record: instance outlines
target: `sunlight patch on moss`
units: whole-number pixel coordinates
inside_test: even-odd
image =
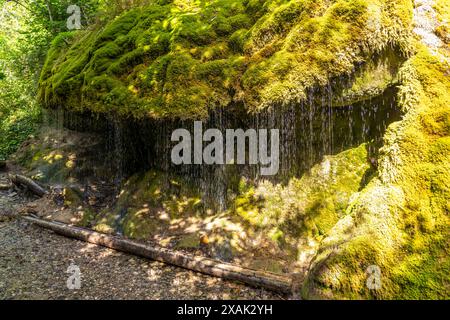
[[[217,0],[192,2],[178,1],[158,2],[126,11],[102,28],[60,35],[54,42],[41,75],[39,99],[50,107],[64,106],[76,110],[88,109],[95,112],[111,112],[134,117],[152,117],[205,118],[210,108],[226,106],[233,102],[243,102],[249,110],[253,111],[276,104],[284,104],[303,99],[307,90],[318,85],[324,85],[333,77],[352,74],[355,65],[369,61],[371,56],[390,46],[395,46],[407,53],[411,14],[409,1],[360,0],[356,1],[340,0],[333,2],[304,0],[280,1]]]

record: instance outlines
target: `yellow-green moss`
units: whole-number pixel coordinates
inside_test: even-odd
[[[243,238],[262,231],[266,242],[290,255],[293,262],[297,259],[296,253],[299,240],[307,239],[321,239],[346,212],[351,196],[367,183],[367,178],[372,171],[368,161],[367,144],[358,147],[341,153],[335,156],[327,156],[322,163],[316,166],[302,178],[292,178],[287,186],[272,183],[265,181],[255,184],[246,179],[241,179],[237,187],[235,196],[229,199],[229,210],[222,212],[202,197],[198,188],[184,180],[167,173],[151,171],[134,175],[123,186],[117,201],[114,206],[101,213],[94,224],[101,229],[118,231],[129,237],[140,239],[146,239],[163,234],[175,236],[179,231],[183,235],[176,246],[180,248],[198,247],[200,236],[188,228],[198,228],[202,225],[201,221],[211,219],[210,225],[220,224],[213,228],[219,235],[236,240],[234,246],[246,250],[248,245],[242,242]],[[228,222],[224,226],[218,221]],[[172,228],[179,228],[176,233]]]
[[[349,215],[338,223],[323,242],[309,275],[309,280],[304,287],[305,297],[335,297],[400,299],[449,299],[448,287],[450,282],[449,235],[450,163],[448,141],[450,134],[449,118],[450,80],[448,76],[449,67],[418,44],[418,51],[403,68],[400,96],[406,115],[402,121],[391,126],[385,137],[385,145],[381,151],[379,178],[358,194],[349,209]],[[371,265],[379,266],[382,273],[382,289],[370,291],[366,285],[367,276],[366,270]]]
[[[436,0],[434,4],[434,8],[435,8],[438,15],[439,24],[436,30],[435,31],[438,36],[448,45],[450,44],[450,3],[446,0]],[[447,53],[449,49],[447,45]]]
[[[333,96],[333,106],[346,106],[351,105],[368,100],[372,97],[375,97],[380,95],[387,90],[387,88],[398,85],[398,74],[404,60],[395,50],[387,49],[378,56],[374,56],[373,59],[364,64],[359,70],[355,72],[351,81],[351,87],[344,87],[342,91]]]
[[[340,218],[344,216],[352,194],[356,192],[368,182],[366,180],[372,170],[367,158],[367,145],[363,144],[357,148],[351,149],[334,156],[326,156],[322,163],[317,165],[301,178],[292,178],[286,186],[265,181],[258,183],[255,187],[243,179],[240,184],[239,194],[235,199],[233,205],[234,212],[254,227],[270,230],[272,235],[283,234],[283,241],[294,242],[301,238],[319,238],[327,234]]]
[[[128,208],[124,221],[118,221],[118,223],[124,224],[118,228],[123,228],[123,233],[128,237],[136,239],[146,239],[150,236],[155,234],[158,228],[159,221],[155,221],[154,216],[153,218],[149,209],[143,207],[139,209],[135,208]],[[117,225],[115,228],[117,229]]]
[[[228,105],[231,101],[243,101],[251,111],[274,104],[297,101],[305,96],[305,91],[312,86],[326,84],[330,78],[352,73],[356,64],[369,60],[371,56],[389,46],[395,46],[406,51],[411,19],[411,2],[404,0],[339,0],[335,1],[291,0],[252,1],[248,0],[178,1],[156,1],[152,4],[127,11],[103,27],[58,37],[50,50],[41,76],[39,99],[48,106],[61,106],[78,110],[86,108],[96,112],[116,112],[125,116],[153,117],[205,118],[209,108]]]

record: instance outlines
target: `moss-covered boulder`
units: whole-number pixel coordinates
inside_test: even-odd
[[[84,31],[62,34],[54,40],[41,75],[39,99],[48,106],[62,106],[75,110],[88,109],[97,112],[112,112],[127,116],[150,117],[206,118],[209,108],[240,102],[253,111],[270,106],[295,102],[305,98],[307,90],[315,86],[327,84],[330,78],[352,74],[357,66],[389,47],[396,47],[398,51],[408,52],[412,9],[410,0],[360,0],[356,1],[278,0],[262,1],[244,0],[186,1],[155,1],[150,5],[126,11],[105,25],[99,25]],[[374,79],[377,87],[390,79]]]
[[[450,113],[448,102],[450,89],[449,66],[442,62],[425,48],[421,48],[419,52],[409,60],[402,70],[402,85],[403,107],[407,112],[403,120],[391,127],[385,138],[385,145],[381,151],[381,162],[378,178],[357,194],[348,209],[348,215],[336,224],[322,243],[309,273],[309,279],[304,288],[305,296],[311,298],[345,298],[422,299],[449,299],[450,248],[449,244],[450,228],[450,163],[449,159]],[[374,289],[367,285],[368,276],[367,271],[371,265],[380,269],[380,286]]]

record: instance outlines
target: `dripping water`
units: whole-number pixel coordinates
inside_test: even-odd
[[[266,179],[276,182],[286,183],[291,177],[299,177],[321,161],[324,156],[337,154],[366,142],[374,141],[379,144],[386,128],[392,122],[400,119],[400,113],[395,100],[397,89],[390,88],[381,96],[365,101],[341,107],[333,106],[333,84],[321,89],[309,90],[307,99],[301,103],[282,106],[274,106],[257,114],[248,114],[242,106],[214,109],[203,123],[203,130],[214,128],[220,129],[225,136],[226,129],[280,129],[280,169],[278,175],[271,177],[261,177],[259,165],[216,165],[212,166],[202,165],[188,165],[176,166],[171,163],[171,151],[175,143],[171,142],[172,131],[183,127],[193,134],[194,120],[138,120],[123,119],[113,116],[105,117],[89,114],[78,114],[71,112],[63,112],[63,121],[59,110],[55,116],[57,123],[62,123],[67,128],[74,130],[96,132],[100,133],[105,139],[105,147],[98,157],[109,165],[114,184],[119,187],[125,178],[134,173],[151,169],[159,170],[183,177],[197,187],[205,199],[210,199],[221,210],[226,208],[229,191],[235,187],[229,184],[236,181],[232,176],[245,177],[253,180]]]

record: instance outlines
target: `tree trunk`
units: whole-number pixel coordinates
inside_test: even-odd
[[[26,186],[30,191],[39,196],[42,197],[46,194],[47,194],[47,191],[32,180],[24,176],[18,175],[10,175],[9,177],[12,183],[19,186],[20,185]]]
[[[169,264],[221,278],[235,281],[239,281],[252,286],[265,288],[273,291],[285,293],[292,293],[292,279],[286,276],[254,270],[233,265],[219,261],[202,257],[194,256],[170,250],[165,248],[161,248],[140,243],[124,239],[116,236],[106,235],[90,230],[59,223],[52,222],[36,218],[23,216],[22,219],[51,230],[58,234],[68,237],[73,238],[120,251]]]

